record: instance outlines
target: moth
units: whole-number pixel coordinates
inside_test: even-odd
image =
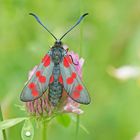
[[[61,41],[66,35],[68,33],[82,21],[82,20],[88,13],[83,14],[73,26],[59,39],[56,38],[41,21],[35,14],[31,13],[30,13],[36,20],[39,24],[43,26],[53,37],[56,40],[54,44],[49,51],[44,57],[41,62],[38,66],[36,70],[23,89],[20,96],[21,101],[26,102],[33,101],[37,99],[42,96],[45,91],[48,90],[48,96],[50,103],[54,106],[56,106],[59,102],[62,96],[63,91],[65,90],[67,92],[68,96],[72,98],[75,101],[82,104],[89,104],[90,102],[90,97],[86,88],[81,80],[81,79],[77,72],[76,73],[75,65],[71,56],[68,55],[67,50],[64,49]]]

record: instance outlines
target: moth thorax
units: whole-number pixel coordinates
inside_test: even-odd
[[[54,63],[55,64],[59,64],[61,62],[62,58],[62,52],[61,48],[55,47],[53,47],[52,50],[52,59]]]

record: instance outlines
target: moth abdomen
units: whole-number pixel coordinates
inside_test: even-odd
[[[49,94],[48,94],[50,102],[55,106],[56,105],[57,105],[62,95],[63,86],[62,86],[58,81],[57,86],[54,82],[50,84],[49,87]]]
[[[60,78],[60,65],[59,64],[55,64],[53,70],[52,75],[53,79],[52,77],[51,80],[49,81],[51,81],[49,85],[49,94],[48,94],[50,102],[51,102],[53,106],[56,106],[58,103],[62,95],[63,86],[62,85],[59,81],[60,81],[59,78],[60,80],[59,76]]]

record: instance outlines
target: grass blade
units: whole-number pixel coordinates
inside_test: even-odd
[[[13,126],[27,119],[27,117],[20,117],[22,118],[17,118],[5,120],[0,122],[0,129],[3,130]]]

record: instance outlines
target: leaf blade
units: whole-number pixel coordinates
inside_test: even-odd
[[[11,127],[27,119],[27,117],[20,117],[22,118],[17,118],[5,120],[0,122],[0,130],[6,129]]]
[[[59,123],[65,127],[68,127],[70,125],[71,119],[69,115],[67,114],[62,114],[64,115],[60,115],[56,117],[56,119]]]
[[[30,119],[27,120],[26,119],[22,128],[21,134],[22,140],[33,140],[34,136],[34,128],[32,124]]]

